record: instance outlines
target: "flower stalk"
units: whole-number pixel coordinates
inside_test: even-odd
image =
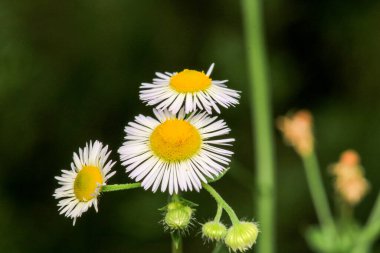
[[[380,223],[380,191],[377,198],[377,199],[372,211],[369,219],[367,223],[367,225],[369,225],[378,222],[376,223]]]
[[[314,151],[308,155],[301,156],[304,164],[307,180],[309,186],[312,199],[317,215],[319,221],[323,226],[332,228],[334,227],[334,223],[329,206],[328,200],[323,185],[319,168],[319,165]]]
[[[171,237],[172,253],[182,253],[183,249],[182,248],[182,241],[181,230],[182,229],[178,228],[183,226],[176,227],[180,224],[184,223],[183,221],[183,217],[182,215],[178,215],[178,208],[183,209],[182,204],[180,204],[180,196],[177,194],[173,194],[171,198],[171,202],[169,203],[167,209],[168,207],[167,213],[165,219],[165,221],[171,230]],[[170,211],[173,212],[177,212],[177,216],[175,213],[173,218],[168,217]],[[168,218],[172,221],[168,223],[167,219]],[[176,226],[174,227],[170,227],[170,224]]]
[[[102,186],[101,191],[104,192],[110,192],[114,191],[127,190],[132,189],[139,188],[141,187],[141,183],[128,183],[126,184],[118,184],[108,185]]]
[[[182,242],[182,238],[179,231],[173,231],[175,232],[171,232],[172,246],[172,253],[182,253],[183,251]]]
[[[371,247],[371,246],[378,236],[379,236],[380,232],[380,193],[379,193],[374,207],[369,218],[365,227],[361,233],[357,244],[355,248],[352,252],[353,253],[359,253],[366,252],[362,250],[364,249],[365,250]]]
[[[221,242],[217,242],[212,252],[213,253],[218,253],[222,252],[223,248],[223,243]]]
[[[218,203],[216,216],[215,216],[214,220],[215,222],[219,222],[221,218],[223,210],[223,209],[222,205]]]
[[[219,211],[219,206],[220,206],[225,210],[229,217],[233,225],[238,224],[240,223],[239,219],[234,211],[229,205],[216,191],[211,185],[204,183],[202,183],[203,188],[208,191],[218,204],[218,213]],[[221,211],[220,214],[221,216]]]
[[[243,22],[244,22],[248,63],[248,69],[250,84],[250,92],[252,129],[254,133],[254,139],[256,154],[256,174],[255,178],[257,186],[257,193],[254,187],[251,189],[256,192],[257,210],[258,218],[263,232],[259,240],[258,247],[258,252],[265,253],[275,253],[275,185],[274,156],[272,134],[272,125],[270,99],[266,52],[262,19],[262,0],[242,0]]]

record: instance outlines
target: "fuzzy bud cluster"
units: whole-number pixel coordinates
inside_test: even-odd
[[[310,111],[302,110],[297,112],[290,116],[285,116],[278,118],[277,123],[278,128],[283,134],[285,140],[289,145],[293,146],[297,153],[302,156],[306,156],[313,152],[314,146],[314,138],[312,129],[313,123],[313,119]]]
[[[213,221],[209,221],[202,226],[202,234],[204,238],[213,241],[224,241],[227,247],[234,252],[238,251],[243,252],[251,248],[256,242],[259,230],[255,222],[251,222],[241,221],[238,223],[231,226],[228,230],[221,222]]]
[[[369,189],[369,184],[364,175],[364,171],[360,164],[360,158],[356,151],[348,150],[343,152],[338,163],[331,165],[331,173],[335,176],[335,180],[334,187],[338,195],[347,203],[352,206],[357,205],[367,193]]]

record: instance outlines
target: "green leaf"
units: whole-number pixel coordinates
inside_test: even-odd
[[[185,205],[191,207],[195,207],[199,206],[199,205],[191,201],[186,199],[181,196],[178,198],[180,198],[180,202],[181,202]]]
[[[225,170],[219,175],[215,178],[214,179],[210,178],[207,180],[207,183],[213,183],[221,179],[230,169],[230,167],[229,167]]]

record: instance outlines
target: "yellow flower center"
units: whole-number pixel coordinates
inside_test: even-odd
[[[185,69],[185,70],[172,76],[170,80],[170,86],[175,90],[178,92],[183,93],[194,92],[203,91],[207,89],[211,85],[212,79],[207,76],[204,72],[200,72],[198,71]]]
[[[103,178],[101,173],[100,168],[93,166],[85,166],[79,171],[77,176],[74,182],[74,192],[77,199],[84,202],[88,201],[96,197],[96,191],[99,186],[103,183]]]
[[[151,148],[156,155],[162,159],[166,161],[179,161],[187,159],[191,157],[198,152],[201,146],[202,141],[201,136],[198,130],[192,125],[188,121],[176,119],[172,119],[168,120],[156,127],[150,137],[150,144]]]

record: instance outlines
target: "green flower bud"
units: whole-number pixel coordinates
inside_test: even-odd
[[[203,237],[208,239],[218,241],[224,239],[227,233],[227,229],[223,223],[214,221],[210,221],[202,225],[202,233]]]
[[[231,250],[235,252],[239,250],[239,251],[243,252],[251,248],[256,241],[259,232],[258,228],[256,224],[252,222],[241,222],[229,228],[227,234],[225,238],[225,243]]]
[[[168,204],[167,208],[167,212],[164,219],[164,223],[170,228],[168,229],[177,230],[183,230],[187,228],[190,225],[192,217],[193,210],[190,207],[183,205],[179,202],[173,202]]]
[[[172,210],[184,207],[184,205],[183,205],[179,202],[173,202],[169,203],[166,207],[166,209],[169,210],[167,211]]]

